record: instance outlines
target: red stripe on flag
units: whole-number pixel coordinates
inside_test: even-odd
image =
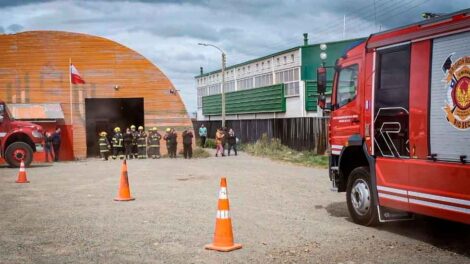
[[[70,66],[70,68],[71,80],[72,84],[85,84],[85,82],[81,76],[80,75],[78,71],[72,63]]]

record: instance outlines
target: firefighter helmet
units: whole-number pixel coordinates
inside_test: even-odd
[[[171,130],[172,129],[168,128],[167,127],[166,132],[170,132]]]
[[[133,131],[134,130],[136,129],[135,125],[131,125],[130,127]]]
[[[157,131],[157,127],[153,127],[152,130],[153,131]]]
[[[120,132],[121,131],[119,127],[115,127],[117,128],[114,128],[115,133],[116,132]]]
[[[143,130],[144,129],[143,126],[139,126],[138,129],[139,130]]]
[[[103,137],[107,135],[107,133],[103,131],[100,133],[100,137],[101,135]]]

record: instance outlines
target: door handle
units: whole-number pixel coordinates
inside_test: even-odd
[[[354,123],[358,123],[361,121],[359,119],[355,118],[356,119],[352,119],[351,122]]]

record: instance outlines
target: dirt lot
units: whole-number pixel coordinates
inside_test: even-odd
[[[16,184],[17,169],[0,168],[0,263],[7,263],[470,263],[470,226],[420,216],[414,221],[389,224],[374,228],[363,227],[352,223],[348,216],[344,194],[330,192],[327,171],[286,164],[241,154],[237,157],[213,158],[198,160],[132,160],[128,162],[131,191],[136,200],[131,202],[113,202],[119,182],[121,161],[105,162],[93,159],[85,161],[56,163],[52,165],[38,165],[27,170],[30,184]],[[228,253],[220,253],[202,249],[205,244],[211,242],[214,229],[218,188],[220,176],[227,176],[235,241],[243,244],[243,249]]]

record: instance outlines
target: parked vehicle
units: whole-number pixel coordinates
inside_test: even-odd
[[[336,62],[334,84],[331,105],[325,102],[325,82],[326,67],[319,68],[317,72],[318,91],[321,96],[319,106],[332,112],[329,127],[329,141],[331,148],[329,172],[334,191],[346,192],[347,205],[352,218],[357,224],[370,225],[388,221],[408,219],[415,213],[447,219],[470,224],[470,28],[470,8],[455,13],[403,27],[371,35],[366,41],[351,49]]]
[[[25,166],[29,166],[32,161],[34,152],[43,150],[43,130],[41,126],[29,122],[19,121],[15,121],[10,113],[6,104],[0,100],[0,154],[11,167],[19,167],[22,160],[24,161]]]

